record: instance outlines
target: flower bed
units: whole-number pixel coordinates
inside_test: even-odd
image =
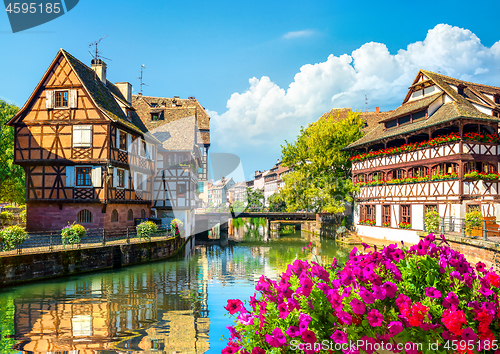
[[[390,227],[390,222],[383,222],[382,225],[384,227]]]
[[[371,220],[368,219],[364,220],[360,220],[358,224],[361,225],[367,225],[372,226],[376,224],[376,221],[375,220]]]
[[[442,180],[457,179],[458,177],[458,175],[454,172],[450,172],[452,173],[442,174],[437,174],[432,176],[431,178],[433,181],[438,180]]]
[[[470,179],[481,180],[499,180],[500,178],[500,174],[497,172],[493,172],[489,173],[479,172],[476,170],[464,174],[464,178]]]
[[[499,143],[499,135],[495,133],[496,134],[487,134],[475,133],[469,132],[471,133],[467,133],[463,134],[463,136],[464,140],[469,141],[475,141],[489,143]]]
[[[360,154],[351,157],[351,161],[361,161],[372,158],[380,156],[389,155],[393,155],[405,152],[412,151],[420,149],[460,140],[460,136],[456,133],[449,133],[451,134],[436,137],[427,141],[421,142],[419,143],[407,144],[397,147],[387,148]]]
[[[240,300],[229,300],[226,310],[237,317],[235,325],[228,327],[231,335],[222,353],[262,354],[269,353],[342,353],[346,354],[377,353],[380,347],[396,352],[411,354],[424,353],[471,353],[475,350],[487,353],[497,353],[500,316],[498,297],[500,286],[500,276],[479,263],[474,267],[468,263],[463,255],[449,247],[442,235],[438,243],[433,235],[429,234],[426,238],[410,248],[398,248],[395,244],[364,254],[358,254],[357,249],[353,249],[344,267],[338,267],[336,259],[331,265],[324,267],[314,262],[295,260],[277,282],[262,275],[256,285],[256,293],[245,306]]]
[[[399,228],[406,229],[411,229],[411,224],[406,222],[400,222],[398,225]]]

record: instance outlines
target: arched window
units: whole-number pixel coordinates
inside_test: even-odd
[[[432,169],[432,176],[441,175],[451,174],[453,173],[458,174],[458,164],[454,163],[442,163],[444,164],[435,165]]]
[[[114,209],[111,214],[111,222],[118,222],[118,211],[115,209]]]
[[[421,166],[420,167],[416,167],[410,170],[409,171],[409,175],[408,177],[420,178],[424,177],[428,177],[429,173],[429,169],[427,167]]]
[[[397,169],[399,170],[395,170],[388,172],[387,179],[388,180],[398,179],[402,179],[406,177],[405,170],[401,169]]]
[[[355,176],[355,183],[360,182],[366,182],[366,174],[360,174]]]
[[[146,212],[143,208],[141,211],[141,217],[142,219],[146,218]]]
[[[77,218],[76,222],[79,223],[91,223],[92,221],[92,214],[89,210],[85,209],[82,210],[77,213]]]
[[[371,174],[370,173],[368,180],[369,178],[369,182],[376,181],[384,181],[384,173],[382,172],[375,172]]]
[[[127,215],[127,219],[128,221],[132,221],[133,219],[133,213],[132,209],[129,209]]]

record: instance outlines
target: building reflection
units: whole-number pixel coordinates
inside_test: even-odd
[[[22,299],[14,299],[15,310],[14,314],[15,338],[18,342],[14,349],[24,352],[45,353],[92,354],[101,351],[109,351],[119,353],[151,352],[204,353],[210,348],[208,338],[210,323],[208,316],[208,259],[202,255],[185,260],[190,265],[178,266],[178,262],[165,262],[121,270],[113,274],[98,274],[54,285],[50,293],[41,292]]]

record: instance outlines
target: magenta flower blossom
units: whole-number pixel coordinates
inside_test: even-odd
[[[376,285],[374,285],[372,289],[373,296],[376,298],[374,299],[383,300],[386,298],[386,292],[383,287],[380,287]]]
[[[470,340],[475,341],[477,338],[477,334],[469,327],[468,327],[464,329],[462,333],[462,339],[468,342]]]
[[[302,278],[300,281],[300,286],[295,293],[300,294],[306,297],[310,295],[311,292],[313,287],[313,283],[311,279],[307,278]]]
[[[384,282],[381,287],[385,290],[386,294],[386,296],[390,298],[394,298],[396,296],[397,290],[397,285],[391,282],[387,281],[388,282]]]
[[[340,311],[342,312],[338,312],[337,315],[338,318],[341,323],[347,325],[351,325],[352,323],[352,318],[350,314],[344,311]]]
[[[367,317],[367,319],[370,325],[371,326],[375,327],[379,327],[382,326],[383,317],[378,310],[374,309],[372,309],[368,312]]]
[[[284,319],[286,319],[290,312],[286,303],[282,302],[282,303],[278,305],[279,314],[279,318]]]
[[[316,336],[314,332],[310,330],[306,330],[302,332],[301,336],[302,340],[306,343],[315,343],[317,340]]]
[[[281,329],[280,328],[276,328],[272,331],[272,335],[265,335],[265,339],[268,344],[273,347],[281,347],[285,345],[286,343],[286,338]]]
[[[291,326],[285,331],[286,335],[287,335],[292,338],[301,336],[300,335],[300,332],[299,327],[295,326]]]
[[[433,287],[429,287],[425,288],[425,295],[431,298],[440,298],[442,295],[440,291]]]
[[[336,330],[331,336],[330,338],[336,343],[347,343],[348,341],[348,335],[345,333],[339,330]]]
[[[254,316],[249,313],[242,313],[237,317],[238,322],[244,325],[252,325],[254,322]]]
[[[259,347],[254,347],[251,354],[266,354],[265,350]]]
[[[373,294],[365,288],[363,286],[359,292],[359,294],[364,302],[367,304],[372,304],[375,300],[375,298]]]
[[[244,309],[242,301],[238,299],[230,299],[227,304],[224,308],[231,314],[235,314],[235,313],[240,311],[243,309]]]
[[[448,308],[452,307],[453,306],[458,308],[459,304],[459,300],[457,296],[457,295],[452,292],[449,292],[447,296],[447,297],[444,298],[443,303],[443,307]]]
[[[358,315],[362,315],[365,313],[366,309],[366,307],[364,303],[360,301],[356,298],[353,298],[350,303],[351,306],[354,313],[354,314]]]
[[[390,337],[393,337],[403,331],[403,326],[401,322],[397,321],[391,321],[388,326],[389,332]]]

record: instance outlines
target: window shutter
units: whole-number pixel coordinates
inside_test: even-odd
[[[91,147],[92,145],[92,126],[83,126],[82,129],[82,146],[85,147]]]
[[[54,108],[54,91],[52,90],[47,90],[45,91],[46,97],[46,107],[47,109]]]
[[[137,172],[133,172],[133,186],[134,190],[137,190]]]
[[[82,132],[81,127],[77,126],[73,126],[73,147],[80,147],[82,143]]]
[[[129,189],[129,171],[127,170],[125,170],[125,174],[124,175],[125,181],[124,185],[125,189]]]
[[[115,137],[116,135],[115,143],[115,147],[118,148],[119,148],[120,144],[120,131],[117,127],[116,132]]]
[[[77,108],[77,101],[78,91],[75,89],[71,90],[69,90],[69,107],[72,108]]]
[[[142,190],[146,191],[148,190],[147,185],[147,175],[145,174],[142,175],[143,181],[142,186]]]
[[[75,183],[75,167],[73,166],[66,166],[66,187],[74,187]]]
[[[132,135],[128,134],[127,135],[127,149],[130,154],[132,150]]]
[[[117,185],[117,170],[115,166],[113,169],[113,187],[117,187],[118,183]]]
[[[92,183],[94,187],[101,187],[102,185],[101,175],[102,173],[101,166],[93,166],[92,169]]]

